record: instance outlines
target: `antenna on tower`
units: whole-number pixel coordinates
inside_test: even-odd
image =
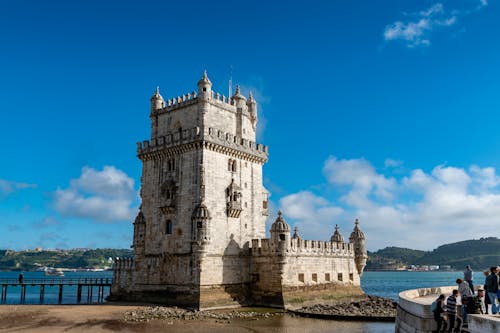
[[[230,67],[230,72],[228,88],[228,97],[229,99],[232,95],[232,71],[233,69],[231,64]]]

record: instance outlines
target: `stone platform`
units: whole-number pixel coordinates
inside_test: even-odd
[[[435,332],[436,326],[431,309],[431,303],[441,294],[450,295],[455,286],[442,286],[444,287],[413,289],[401,292],[399,296],[395,327],[395,333],[428,333]],[[467,329],[462,329],[462,332],[479,333],[487,333],[500,332],[500,315],[468,315],[469,324]]]

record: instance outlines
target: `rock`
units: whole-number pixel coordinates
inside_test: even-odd
[[[169,320],[169,324],[174,320],[187,320],[214,319],[218,322],[225,323],[229,323],[234,319],[258,319],[259,317],[266,318],[283,314],[283,312],[275,312],[269,313],[265,312],[241,311],[221,312],[203,311],[192,311],[175,308],[154,306],[156,307],[147,307],[125,312],[124,317],[124,321],[137,321],[135,322],[154,320]]]
[[[345,302],[329,305],[320,304],[301,308],[294,312],[301,314],[322,315],[336,317],[352,317],[353,319],[357,317],[362,317],[395,318],[396,314],[397,303],[393,300],[374,296],[369,296],[364,299],[353,302]]]

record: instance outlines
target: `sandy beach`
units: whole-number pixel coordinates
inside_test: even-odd
[[[390,332],[394,330],[394,325],[390,323],[374,323],[324,320],[296,317],[288,315],[279,316],[263,319],[237,319],[228,321],[213,319],[191,320],[154,320],[137,322],[125,321],[125,312],[145,308],[147,306],[107,304],[104,305],[0,305],[0,332],[54,333],[63,332],[107,333],[111,332],[186,333],[215,332],[220,333],[305,333],[347,332],[356,333],[368,332],[375,333]]]
[[[94,332],[98,333],[111,332],[164,332],[167,328],[171,332],[200,332],[200,328],[203,327],[209,330],[225,332],[223,325],[209,320],[201,322],[164,321],[157,320],[146,322],[128,322],[123,319],[126,311],[141,308],[136,305],[1,305],[0,310],[0,332],[31,332],[35,333],[78,332]]]

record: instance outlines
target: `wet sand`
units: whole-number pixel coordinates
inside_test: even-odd
[[[107,304],[104,305],[0,305],[0,332],[22,332],[45,333],[68,332],[72,333],[85,332],[107,333],[112,332],[140,332],[157,333],[161,332],[184,333],[217,332],[223,333],[274,332],[290,333],[325,332],[347,332],[351,333],[364,332],[378,333],[394,331],[394,325],[386,323],[368,323],[333,321],[295,317],[287,315],[265,319],[239,319],[228,322],[212,319],[206,319],[198,321],[168,320],[153,320],[146,322],[128,322],[124,320],[124,312],[140,308],[136,305],[125,305]]]

